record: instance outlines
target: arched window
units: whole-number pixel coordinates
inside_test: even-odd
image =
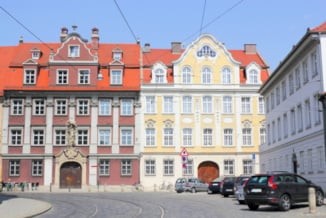
[[[258,72],[255,70],[250,70],[248,74],[248,83],[251,84],[258,84]]]
[[[191,82],[191,68],[189,67],[184,67],[182,71],[182,83],[185,84],[190,84]]]
[[[206,56],[207,58],[207,56],[212,57],[216,57],[216,52],[209,47],[209,46],[206,45],[204,46],[197,52],[197,56],[200,57]]]
[[[211,70],[207,67],[206,67],[202,69],[202,83],[205,84],[211,84],[212,80],[211,76],[212,78],[212,75]]]
[[[223,68],[222,73],[222,83],[225,84],[230,84],[231,82],[231,72],[229,68]]]
[[[155,77],[155,83],[164,83],[164,73],[162,69],[156,69],[154,73]]]

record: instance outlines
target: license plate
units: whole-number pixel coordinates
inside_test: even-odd
[[[254,188],[256,189],[251,189],[251,192],[254,193],[258,193],[262,192],[262,189],[258,188]]]
[[[217,186],[219,184],[213,184],[213,186]]]
[[[231,189],[227,189],[225,190],[231,192],[233,190]]]

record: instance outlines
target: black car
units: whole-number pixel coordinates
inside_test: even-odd
[[[235,176],[226,176],[226,178],[225,176],[221,182],[220,187],[220,192],[224,197],[228,197],[230,195],[234,195],[234,186],[236,178]]]
[[[220,179],[216,179],[211,182],[209,184],[207,192],[209,194],[220,193],[220,185],[221,181]]]
[[[315,184],[301,176],[296,174],[285,172],[280,172],[274,173],[259,174],[251,176],[244,188],[245,197],[245,201],[248,206],[250,210],[257,210],[259,207],[259,205],[269,205],[278,206],[280,210],[285,211],[289,210],[293,204],[301,202],[308,202],[308,191],[309,187],[315,188],[316,200],[316,205],[319,206],[323,205],[324,201],[324,193],[321,187]]]

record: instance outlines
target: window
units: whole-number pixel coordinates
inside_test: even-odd
[[[281,84],[282,88],[282,97],[283,101],[286,100],[287,95],[286,82],[285,80],[281,82],[283,83]]]
[[[283,116],[283,130],[284,138],[287,138],[288,136],[288,120],[287,113],[284,113]]]
[[[224,96],[223,99],[223,112],[226,113],[232,113],[232,97],[230,96]]]
[[[56,129],[55,132],[55,145],[66,145],[66,130],[62,129]]]
[[[204,96],[203,99],[203,113],[210,113],[214,112],[212,110],[212,97],[210,96]]]
[[[304,173],[305,169],[305,162],[304,155],[304,151],[300,151],[299,164],[300,168],[299,168],[301,173]]]
[[[155,129],[153,128],[146,128],[146,146],[155,146]]]
[[[183,105],[182,109],[183,111],[181,112],[186,113],[192,113],[192,97],[190,96],[183,96],[182,101],[183,99]]]
[[[313,51],[311,55],[311,60],[312,72],[312,76],[313,78],[318,75],[318,67],[317,52],[315,51]]]
[[[99,145],[111,145],[111,133],[110,129],[99,129]]]
[[[122,128],[121,131],[121,145],[132,145],[133,143],[133,134],[132,136],[133,132],[132,129],[128,128]]]
[[[207,67],[206,67],[202,69],[202,83],[205,84],[211,84],[212,82],[212,77],[211,79],[212,75],[211,70]]]
[[[145,175],[150,176],[152,176],[156,174],[156,161],[154,160],[145,160]]]
[[[233,145],[233,129],[224,129],[224,145],[229,146]]]
[[[79,80],[79,84],[89,84],[90,82],[90,71],[88,70],[79,70],[79,76],[78,74]]]
[[[68,56],[71,57],[79,57],[80,55],[80,47],[77,45],[70,45],[69,48],[69,52]]]
[[[292,72],[289,76],[289,92],[291,96],[294,92],[294,83],[293,76]]]
[[[44,115],[45,113],[45,100],[43,99],[34,99],[33,102],[33,115]]]
[[[24,84],[35,84],[36,82],[36,71],[31,69],[26,69],[24,72]]]
[[[113,59],[116,60],[120,61],[122,58],[122,52],[113,52]]]
[[[243,145],[251,145],[252,143],[251,128],[244,128],[242,129],[243,141]]]
[[[14,115],[23,115],[23,99],[12,99],[11,110],[11,114]]]
[[[58,85],[64,84],[68,84],[68,71],[66,70],[58,70],[57,73],[56,84],[60,84]]]
[[[43,172],[43,161],[41,160],[32,160],[32,176],[42,176]]]
[[[164,137],[163,135],[164,141],[164,146],[173,146],[173,129],[171,128],[164,128],[163,133],[164,131]]]
[[[111,99],[104,98],[100,98],[102,99],[99,99],[99,115],[102,116],[106,116],[111,115],[111,111],[112,103]]]
[[[306,129],[310,128],[311,126],[311,110],[310,103],[310,99],[307,99],[305,102],[305,125]]]
[[[111,70],[111,76],[110,76],[111,78],[110,83],[111,81],[111,85],[121,85],[122,83],[122,71],[120,70]]]
[[[10,160],[9,163],[9,176],[20,176],[20,160]]]
[[[266,128],[265,127],[261,127],[260,130],[260,144],[262,145],[266,143]]]
[[[222,83],[225,84],[231,84],[231,72],[229,68],[223,68],[222,73]]]
[[[318,146],[317,149],[317,167],[318,171],[321,171],[323,169],[325,156],[324,150],[322,146]]]
[[[278,137],[278,141],[280,141],[282,137],[281,121],[281,120],[280,116],[278,119],[277,117],[277,127]]]
[[[224,160],[224,175],[233,175],[234,173],[234,160]]]
[[[300,69],[298,66],[295,70],[296,85],[296,90],[300,89],[301,85],[300,70]]]
[[[314,109],[315,107],[314,114],[314,121],[315,125],[319,125],[321,122],[321,115],[319,111],[319,96],[320,95],[316,94],[314,96]]]
[[[59,99],[55,100],[55,115],[67,115],[67,100],[63,99]]]
[[[173,97],[171,96],[164,96],[164,103],[163,112],[166,113],[173,113]]]
[[[89,100],[85,99],[79,99],[77,102],[78,112],[77,110],[77,115],[89,115]]]
[[[186,146],[191,146],[192,144],[192,134],[193,136],[192,129],[190,128],[184,128],[183,131],[183,145]]]
[[[271,94],[271,99],[270,97],[271,103],[270,101],[271,109],[274,109],[275,105],[275,98],[274,91],[272,91]]]
[[[34,129],[33,132],[33,145],[44,145],[45,141],[43,140],[45,139],[44,134],[44,130],[40,129]]]
[[[166,176],[170,176],[174,175],[174,161],[172,160],[163,160],[163,175]]]
[[[198,51],[197,52],[197,56],[200,57],[204,57],[202,56],[209,57],[207,56],[212,57],[216,57],[216,52],[209,47],[209,46],[206,45],[204,46]]]
[[[276,140],[276,130],[275,121],[272,121],[272,137],[274,143]]]
[[[270,100],[269,96],[266,96],[266,101],[265,101],[267,114],[270,110],[270,101],[268,100]]]
[[[270,124],[268,124],[267,127],[267,141],[269,146],[271,143],[272,138],[271,137],[271,131]]]
[[[155,96],[146,96],[146,109],[145,107],[146,113],[155,113],[156,109],[155,111]]]
[[[308,149],[307,152],[307,169],[309,173],[310,171],[310,174],[313,170],[313,164],[312,153],[312,149]]]
[[[253,161],[249,159],[247,160],[243,160],[243,172],[246,176],[247,175],[253,174]]]
[[[302,63],[302,67],[303,83],[306,84],[309,80],[308,69],[308,65],[307,60],[304,60]]]
[[[213,144],[212,139],[213,141],[213,130],[208,128],[204,128],[206,129],[203,129],[203,142],[204,146],[212,146]]]
[[[131,116],[133,113],[133,103],[132,99],[122,99],[121,102],[121,115],[124,116]]]
[[[88,143],[88,130],[82,129],[81,129],[77,131],[78,145],[87,145]]]
[[[302,110],[302,106],[301,104],[297,106],[297,119],[298,131],[301,132],[303,131],[303,117]]]
[[[191,75],[192,77],[191,73],[192,75],[191,68],[189,67],[184,67],[182,71],[182,83],[185,84],[190,84],[191,82]]]
[[[260,114],[264,114],[265,112],[265,107],[264,98],[263,97],[259,97],[259,109],[258,110]]]
[[[11,143],[10,141],[11,145],[22,145],[22,129],[11,129],[10,133]]]
[[[190,160],[188,159],[186,164],[184,168],[183,166],[183,175],[188,176],[192,176],[193,174],[193,160]]]
[[[278,87],[276,87],[276,105],[279,105],[280,103],[281,96],[280,95],[280,88]]]
[[[132,174],[132,164],[131,160],[122,160],[121,163],[121,175],[124,176],[131,176]]]
[[[291,130],[291,134],[294,135],[296,132],[296,119],[294,107],[292,110],[291,108],[290,115]]]
[[[248,77],[248,83],[251,84],[258,84],[258,72],[255,70],[250,70],[248,74],[249,74]]]
[[[164,69],[156,69],[154,72],[154,83],[165,83],[166,79],[165,78],[165,74],[163,70]]]
[[[244,113],[250,113],[251,111],[250,97],[241,97],[241,112]]]
[[[101,159],[99,162],[99,175],[102,176],[106,176],[110,175],[110,160],[105,159]]]

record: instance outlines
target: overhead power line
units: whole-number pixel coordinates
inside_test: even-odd
[[[200,29],[200,34],[198,35],[201,35],[202,31],[203,23],[206,11],[206,0],[204,0],[204,5],[202,15]]]

